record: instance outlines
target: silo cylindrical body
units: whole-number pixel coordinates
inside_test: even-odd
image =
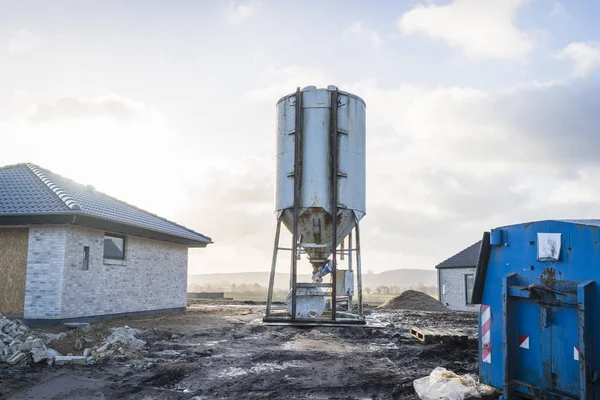
[[[307,87],[300,92],[301,99],[299,103],[296,92],[284,97],[277,102],[277,155],[275,205],[275,210],[283,215],[283,223],[291,232],[293,224],[294,191],[295,179],[299,179],[299,199],[298,228],[302,243],[319,244],[331,244],[333,240],[332,198],[334,191],[333,182],[337,181],[337,232],[336,245],[340,243],[352,229],[356,221],[361,219],[366,213],[365,200],[365,174],[366,170],[365,141],[365,102],[359,97],[330,86],[326,88]],[[303,246],[314,266],[323,265],[331,253],[331,248]],[[333,138],[337,137],[337,179],[332,179],[333,170],[332,161]],[[295,140],[299,140],[299,174],[295,170]],[[337,110],[337,135],[332,134],[334,124],[332,117],[333,110]],[[301,124],[296,123],[296,105],[301,104]],[[338,103],[337,107],[332,107],[333,92],[337,92]],[[295,132],[296,126],[300,126],[300,133]]]

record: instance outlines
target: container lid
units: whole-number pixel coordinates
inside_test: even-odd
[[[301,89],[301,92],[304,92],[314,90],[323,90],[332,91],[338,89],[340,94],[356,99],[363,103],[366,108],[366,104],[364,100],[360,97],[356,95],[346,92],[339,90],[337,86],[333,85],[328,85],[327,88],[322,88],[320,89],[315,86],[311,85],[312,86],[307,86]],[[290,97],[296,96],[296,92],[294,92],[284,96],[277,101],[277,105],[278,104],[282,101]]]

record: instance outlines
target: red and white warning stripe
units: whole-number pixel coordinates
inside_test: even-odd
[[[491,322],[491,310],[489,305],[482,305],[480,310],[481,314],[481,334],[482,352],[481,350],[482,357],[482,361],[486,363],[491,363],[491,347],[490,340],[491,332],[490,334]]]
[[[519,346],[520,348],[529,349],[529,336],[525,335],[519,335],[518,342],[519,342]]]

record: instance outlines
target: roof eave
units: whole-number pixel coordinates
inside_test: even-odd
[[[0,214],[0,226],[18,226],[41,225],[56,225],[67,224],[92,228],[127,234],[161,241],[184,245],[191,248],[203,248],[214,242],[209,238],[202,238],[194,239],[176,235],[135,225],[112,220],[87,214],[80,212],[56,212],[54,213],[30,213]]]
[[[435,269],[459,269],[476,268],[477,266],[478,265],[474,265],[468,266],[470,265],[452,266],[446,266],[439,265],[435,266]]]

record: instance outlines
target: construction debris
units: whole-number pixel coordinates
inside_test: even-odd
[[[54,355],[53,349],[47,349],[43,340],[29,335],[29,328],[18,319],[12,320],[5,317],[0,314],[0,362],[6,362],[10,364],[16,364],[27,358],[30,353],[34,362],[39,362]],[[48,350],[53,350],[49,354]]]
[[[138,330],[131,328],[127,326],[114,328],[111,329],[112,333],[101,346],[95,346],[90,349],[84,349],[83,356],[87,357],[88,361],[93,363],[111,356],[117,356],[126,358],[130,358],[136,355],[143,350],[146,345],[145,341],[135,337],[136,334],[140,334]]]
[[[422,292],[412,290],[408,290],[382,304],[379,308],[391,310],[396,309],[401,309],[421,311],[446,312],[451,311],[444,306],[436,299]]]
[[[46,347],[44,340],[30,336],[29,328],[18,319],[10,320],[0,314],[0,362],[6,362],[12,364],[16,364],[28,358],[37,364],[45,360],[49,365],[84,364],[94,364],[100,360],[116,356],[120,358],[132,358],[143,352],[147,342],[136,337],[139,331],[128,326],[113,328],[110,336],[99,346],[84,348],[84,341],[78,336],[75,340],[75,349],[81,351],[80,355],[70,354],[63,356],[53,349]],[[87,327],[83,323],[80,327]]]

